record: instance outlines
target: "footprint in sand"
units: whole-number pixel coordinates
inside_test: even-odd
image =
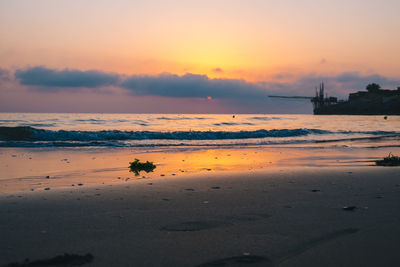
[[[288,250],[286,250],[281,253],[276,254],[269,257],[257,255],[246,255],[229,257],[210,261],[197,266],[242,266],[246,265],[259,266],[265,266],[265,267],[278,265],[303,253],[323,243],[328,242],[341,237],[357,233],[361,229],[355,228],[348,228],[328,233],[324,235],[314,238],[304,242],[299,245]]]

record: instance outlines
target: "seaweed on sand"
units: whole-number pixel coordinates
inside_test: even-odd
[[[135,158],[135,160],[134,162],[130,162],[130,167],[129,165],[130,171],[135,173],[135,176],[138,176],[140,172],[140,171],[144,171],[147,173],[152,172],[156,167],[157,166],[153,164],[153,162],[146,161],[145,163],[141,162],[140,161],[140,160]]]
[[[400,157],[398,156],[396,156],[391,153],[389,153],[389,155],[382,160],[378,160],[376,161],[376,165],[381,166],[400,166]]]

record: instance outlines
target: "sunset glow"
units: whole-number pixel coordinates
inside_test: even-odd
[[[18,88],[18,94],[30,95],[34,98],[31,86],[20,88],[19,80],[12,77],[16,70],[39,66],[60,71],[66,69],[83,71],[91,70],[122,75],[156,75],[167,73],[181,76],[187,73],[205,75],[209,78],[241,80],[253,83],[264,83],[262,90],[269,92],[279,90],[284,94],[305,94],[315,86],[314,82],[325,80],[332,93],[345,96],[349,90],[362,89],[370,79],[370,75],[379,75],[387,87],[395,87],[400,79],[400,53],[396,52],[400,44],[398,30],[400,22],[397,12],[400,8],[399,1],[390,0],[380,4],[376,1],[316,1],[308,0],[284,2],[278,1],[177,1],[105,1],[84,1],[80,2],[39,0],[35,1],[21,1],[1,0],[0,5],[0,32],[2,39],[0,50],[2,78],[0,86],[3,102],[10,103],[12,96],[4,101],[9,88]],[[350,84],[343,83],[337,76],[351,72],[362,81]],[[7,107],[2,111],[17,111],[23,106],[22,101],[13,103],[14,109]],[[233,110],[232,105],[226,102],[217,104]],[[163,107],[172,103],[173,99],[163,99]],[[46,107],[42,111],[50,111],[52,107]],[[135,112],[132,108],[125,112]],[[181,112],[191,112],[184,108]]]

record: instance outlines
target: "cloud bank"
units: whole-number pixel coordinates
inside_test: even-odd
[[[210,96],[214,98],[248,98],[263,97],[267,96],[267,91],[261,85],[254,83],[250,83],[243,80],[223,79],[211,79],[204,75],[190,74],[186,74],[182,76],[171,74],[163,74],[155,76],[139,76],[137,75],[131,76],[121,83],[121,87],[128,89],[132,94],[139,95],[154,95],[167,97],[188,98],[204,98]]]
[[[70,69],[58,70],[51,69],[44,67],[39,66],[30,68],[21,69],[15,70],[15,76],[23,86],[24,85],[46,87],[54,87],[71,88],[78,87],[95,88],[109,85],[113,85],[117,83],[119,79],[119,75],[95,70],[84,71],[78,70],[68,70]]]
[[[329,94],[345,98],[349,92],[364,89],[366,85],[373,82],[381,84],[383,88],[394,88],[400,85],[400,79],[395,79],[376,74],[364,75],[357,72],[346,72],[335,75],[322,75],[312,74],[304,75],[290,81],[264,82],[253,83],[242,80],[228,79],[211,79],[205,75],[193,74],[189,73],[181,76],[168,73],[157,75],[123,75],[93,70],[86,71],[65,69],[61,70],[52,69],[40,66],[15,70],[14,74],[20,84],[46,92],[63,90],[75,92],[85,88],[100,88],[106,86],[114,86],[122,89],[132,95],[143,96],[153,96],[177,98],[206,98],[235,100],[257,101],[267,98],[268,94],[313,96],[315,86],[324,81]],[[294,77],[289,73],[276,74],[276,77]],[[0,70],[0,76],[8,74],[6,70]]]

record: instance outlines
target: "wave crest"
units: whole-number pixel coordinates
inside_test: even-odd
[[[3,141],[96,141],[119,140],[216,140],[239,139],[264,138],[269,137],[286,137],[305,136],[311,134],[323,134],[330,133],[329,131],[314,129],[278,129],[266,130],[262,129],[253,131],[182,131],[164,132],[142,131],[126,131],[114,130],[92,131],[82,131],[70,130],[72,131],[60,130],[56,131],[40,129],[27,126],[25,127],[0,127],[0,140]]]

